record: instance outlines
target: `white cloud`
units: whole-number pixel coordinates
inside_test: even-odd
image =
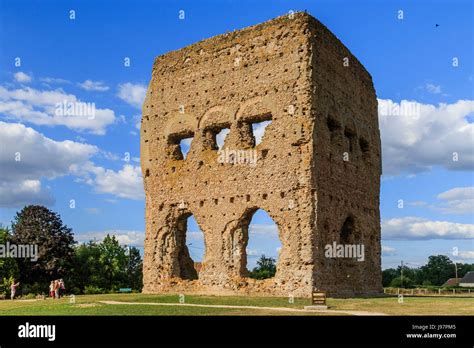
[[[262,235],[273,236],[278,236],[278,229],[276,225],[274,224],[250,224],[249,227],[249,233],[252,234]]]
[[[121,198],[140,200],[144,198],[144,192],[143,181],[141,173],[141,167],[128,164],[125,164],[121,170],[117,171],[106,169],[102,167],[92,166],[89,168],[90,172],[94,174],[95,178],[86,180],[87,183],[93,186],[95,191],[99,193],[111,194]]]
[[[41,79],[40,77],[40,81],[46,84],[68,84],[72,83],[68,80],[59,78],[46,77],[42,77]]]
[[[112,110],[96,108],[95,103],[89,103],[83,102],[75,96],[71,94],[67,94],[61,89],[42,91],[28,87],[20,89],[10,89],[0,86],[0,113],[10,119],[14,119],[38,125],[53,126],[62,125],[74,130],[83,131],[87,131],[91,133],[101,135],[105,134],[106,127],[115,122],[115,115]]]
[[[449,200],[449,201],[456,200],[469,199],[473,199],[474,197],[474,186],[469,186],[471,187],[457,187],[441,193],[437,196],[438,199]]]
[[[383,175],[414,174],[430,170],[434,166],[441,166],[449,170],[474,170],[474,164],[474,123],[469,123],[465,117],[474,112],[474,100],[460,100],[452,104],[441,103],[438,106],[403,100],[399,104],[387,99],[379,99],[379,119],[382,142],[383,162]]]
[[[246,252],[247,256],[250,257],[257,257],[261,255],[262,253],[259,251],[255,249],[247,249]]]
[[[392,247],[382,245],[382,255],[385,256],[391,256],[396,254],[396,249]]]
[[[200,231],[191,231],[186,233],[186,237],[188,241],[202,241],[204,238],[203,233]]]
[[[142,116],[140,114],[138,115],[134,115],[133,117],[133,121],[136,129],[140,130],[141,128],[141,120]]]
[[[118,86],[118,92],[117,96],[132,106],[136,108],[141,109],[143,103],[145,98],[147,88],[145,85],[139,84],[125,83]]]
[[[68,174],[75,167],[85,165],[91,156],[98,152],[98,148],[92,145],[75,142],[69,140],[61,141],[55,141],[49,138],[29,127],[22,124],[14,123],[7,123],[0,121],[0,133],[2,146],[0,146],[0,180],[7,181],[16,180],[20,179],[25,180],[31,179],[36,180],[40,177],[45,177],[51,179]]]
[[[456,258],[467,260],[472,259],[474,259],[474,251],[458,251]]]
[[[216,142],[218,146],[219,150],[220,149],[223,147],[225,140],[225,139],[230,132],[230,129],[226,128],[223,128],[216,136]]]
[[[108,154],[95,146],[68,140],[62,141],[55,141],[32,129],[21,124],[13,123],[7,123],[0,121],[0,134],[2,146],[0,146],[0,205],[6,207],[17,207],[22,205],[42,202],[47,205],[54,201],[51,197],[49,190],[41,187],[41,179],[52,179],[67,175],[72,175],[76,177],[76,182],[83,182],[93,187],[95,192],[109,194],[122,198],[135,199],[142,199],[144,195],[143,185],[140,166],[125,164],[121,170],[116,171],[97,166],[90,160],[92,156]]]
[[[101,81],[97,81],[87,80],[81,83],[78,83],[78,86],[83,89],[89,91],[105,91],[109,90],[109,87],[104,84],[105,83]]]
[[[29,75],[23,72],[18,72],[14,74],[14,78],[17,82],[24,83],[28,83],[32,81],[32,77]]]
[[[255,144],[257,145],[261,143],[263,136],[265,132],[266,127],[272,122],[270,121],[264,121],[252,125],[253,127],[253,132],[255,139]]]
[[[419,200],[416,201],[408,202],[408,205],[412,206],[419,207],[427,206],[428,204],[427,202]]]
[[[429,92],[435,94],[440,94],[441,92],[441,87],[440,85],[436,85],[429,83],[428,82],[425,86],[425,89]]]
[[[101,242],[107,235],[115,236],[121,245],[124,245],[138,247],[143,247],[144,243],[145,235],[143,231],[125,230],[107,230],[103,231],[95,231],[75,234],[75,238],[78,242],[82,243],[86,243],[92,240],[93,241]]]
[[[445,214],[474,214],[474,187],[472,186],[470,187],[457,187],[441,193],[436,197],[444,202],[435,205],[435,208]]]
[[[0,205],[6,207],[17,207],[27,203],[42,203],[46,205],[50,204],[54,201],[48,190],[41,187],[40,178],[52,179],[69,174],[77,167],[85,165],[91,156],[98,151],[97,147],[71,141],[55,141],[30,128],[18,123],[7,123],[0,121],[0,135],[1,139],[0,154]]]
[[[382,221],[382,238],[385,240],[417,240],[440,239],[467,239],[474,238],[474,224],[464,224],[445,221],[432,221],[424,218],[416,217],[404,217],[402,218],[395,218]]]
[[[21,207],[27,204],[33,204],[50,205],[54,204],[55,200],[48,189],[42,188],[40,180],[19,180],[15,182],[9,181],[0,181],[0,207]]]

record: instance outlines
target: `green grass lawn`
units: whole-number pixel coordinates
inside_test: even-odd
[[[0,315],[141,315],[349,315],[342,313],[294,312],[280,312],[263,309],[227,308],[206,308],[202,307],[137,305],[103,304],[98,301],[114,301],[144,303],[179,303],[178,295],[115,294],[105,294],[103,295],[86,295],[76,296],[76,304],[71,304],[68,297],[58,300],[47,299],[43,300],[17,300],[13,301],[5,300],[0,301]],[[464,298],[442,298],[404,297],[404,303],[398,303],[397,297],[378,297],[380,298],[328,299],[329,310],[361,311],[381,313],[392,315],[474,315],[474,299]],[[294,299],[294,303],[289,303],[288,298],[227,296],[208,296],[186,295],[184,303],[222,305],[230,305],[268,307],[283,307],[301,309],[310,303],[310,299]]]
[[[436,297],[409,297],[405,296],[403,303],[398,303],[397,297],[372,298],[342,299],[329,299],[329,305],[331,309],[342,310],[354,310],[379,312],[389,315],[474,315],[474,298],[458,298]]]

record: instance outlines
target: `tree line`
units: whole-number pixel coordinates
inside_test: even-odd
[[[404,264],[403,269],[401,265],[396,268],[391,268],[383,270],[382,275],[382,282],[384,287],[389,287],[412,288],[419,286],[442,286],[448,279],[456,277],[456,267],[458,271],[458,279],[462,278],[468,271],[474,271],[474,264],[457,263],[455,264],[447,255],[433,255],[429,257],[427,264],[420,267],[411,268],[405,265]]]
[[[116,237],[107,235],[102,241],[92,241],[80,244],[75,241],[72,229],[64,225],[59,215],[43,206],[35,205],[30,205],[25,207],[15,215],[10,228],[0,228],[0,245],[38,245],[38,259],[34,261],[27,257],[19,258],[6,257],[0,259],[0,294],[7,294],[11,283],[14,279],[20,282],[20,291],[23,295],[28,294],[47,294],[50,281],[57,279],[63,279],[66,285],[66,292],[72,294],[97,293],[114,292],[121,288],[131,288],[136,291],[141,291],[142,285],[142,260],[138,248],[120,245]]]

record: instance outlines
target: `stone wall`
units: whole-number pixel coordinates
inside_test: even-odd
[[[324,289],[334,296],[381,291],[380,260],[380,228],[379,213],[380,143],[377,119],[377,103],[370,76],[344,46],[323,26],[309,15],[299,13],[292,16],[283,16],[262,24],[208,39],[156,58],[143,110],[141,133],[141,160],[146,196],[146,233],[144,263],[144,293],[173,292],[227,294],[236,293],[309,297],[314,288]],[[248,226],[254,212],[259,208],[265,210],[277,224],[282,245],[275,278],[259,281],[247,278],[245,249],[248,241]],[[365,261],[326,259],[323,254],[324,245],[335,240],[339,242],[341,229],[348,217],[352,223],[348,241],[367,243]],[[186,220],[192,213],[204,235],[205,255],[198,275],[186,245]],[[225,128],[231,129],[223,146],[229,151],[244,151],[257,153],[257,163],[222,163],[216,144],[216,133]],[[251,124],[271,119],[261,143],[256,146]],[[186,159],[181,153],[179,142],[193,136]],[[343,57],[349,57],[349,67],[343,67]],[[343,161],[344,151],[349,151],[349,161]]]

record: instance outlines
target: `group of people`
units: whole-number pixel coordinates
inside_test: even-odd
[[[65,284],[62,278],[57,280],[51,281],[49,288],[49,293],[50,297],[54,299],[58,299],[65,294]],[[16,282],[16,281],[14,278],[10,286],[11,294],[11,299],[12,301],[15,297],[17,289],[20,284],[20,282]]]
[[[54,299],[58,299],[62,296],[64,295],[65,289],[65,285],[63,279],[59,279],[57,280],[51,281],[49,288],[50,292],[50,297]]]

